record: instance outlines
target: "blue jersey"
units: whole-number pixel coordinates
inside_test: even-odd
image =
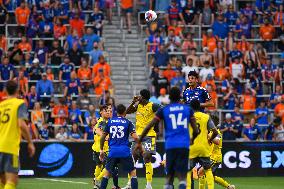
[[[131,156],[131,154],[129,144],[129,136],[130,134],[135,132],[134,126],[132,122],[125,118],[121,117],[116,117],[109,120],[106,127],[105,126],[104,132],[108,133],[109,135],[109,152],[108,157],[115,158],[122,158]]]
[[[0,65],[0,72],[2,80],[9,80],[10,78],[11,71],[14,71],[14,68],[12,64],[5,65],[1,64],[3,65]]]
[[[62,76],[62,80],[70,80],[71,78],[71,72],[74,71],[74,67],[75,68],[73,64],[72,63],[68,64],[62,63],[59,68],[59,70],[63,72]]]
[[[188,104],[194,99],[198,99],[200,103],[205,103],[207,101],[211,100],[211,96],[210,95],[205,88],[198,86],[197,87],[193,89],[189,88],[188,87],[185,91],[184,89],[183,96],[183,100],[184,100],[186,104]],[[204,108],[202,108],[202,111],[204,111]]]
[[[191,108],[187,105],[182,104],[178,103],[174,103],[166,106],[162,108],[160,108],[156,114],[156,119],[163,120],[164,120],[165,134],[165,149],[184,148],[189,148],[190,142],[189,128],[190,120],[193,116],[194,113]]]

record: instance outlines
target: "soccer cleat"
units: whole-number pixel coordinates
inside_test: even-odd
[[[95,186],[99,189],[101,185],[101,181],[97,180],[93,181],[95,182],[95,185],[93,186]]]
[[[152,189],[152,188],[151,184],[147,184],[145,188],[146,189]]]
[[[227,187],[229,188],[227,189],[235,189],[235,185],[231,185]]]
[[[120,189],[131,189],[131,183],[129,181],[126,186],[123,188]]]

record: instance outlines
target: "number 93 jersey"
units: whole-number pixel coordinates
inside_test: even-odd
[[[0,103],[0,152],[11,154],[13,154],[19,156],[19,154],[21,135],[20,128],[18,124],[18,118],[24,119],[27,120],[28,118],[27,106],[24,104],[24,100],[19,99],[15,98],[12,98],[5,100]]]
[[[192,110],[188,105],[184,104],[177,103],[173,103],[166,106],[158,110],[156,114],[156,119],[160,120],[164,120],[165,134],[165,149],[182,148],[187,148],[188,150],[190,143],[190,135],[189,133],[190,121],[193,117],[194,112]]]
[[[115,158],[120,158],[129,157],[131,154],[129,144],[129,135],[135,132],[134,126],[132,122],[127,119],[123,117],[115,117],[111,119],[110,119],[104,130],[104,132],[109,134],[109,152],[108,157]]]

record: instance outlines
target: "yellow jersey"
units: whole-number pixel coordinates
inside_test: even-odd
[[[20,145],[21,137],[21,130],[19,125],[18,124],[18,117],[22,118],[27,119],[27,115],[24,118],[22,115],[18,115],[18,110],[21,105],[25,105],[23,100],[15,98],[12,98],[5,100],[0,103],[0,152],[11,154],[18,156],[19,156]],[[26,109],[26,114],[27,114],[27,110]]]
[[[210,155],[211,147],[208,141],[209,127],[209,122],[210,116],[204,113],[200,112],[196,112],[195,111],[194,116],[196,120],[196,124],[200,131],[199,135],[195,138],[194,143],[194,144],[190,146],[190,159],[196,158],[199,157],[209,157]]]
[[[218,128],[218,137],[220,138],[220,142],[219,145],[217,145],[213,143],[211,148],[210,159],[217,163],[221,163],[222,161],[222,134]]]
[[[140,104],[138,104],[136,115],[136,133],[139,135],[141,135],[144,129],[152,120],[155,116],[155,112],[153,110],[153,104],[154,103],[150,102],[148,104],[144,106]],[[152,127],[147,135],[148,136],[152,137],[156,137],[156,132],[155,132],[153,127]]]
[[[100,124],[102,124],[104,121],[107,122],[107,120],[105,120],[101,117],[100,117],[97,123],[94,128],[94,142],[92,146],[93,151],[98,152],[100,152],[100,141],[101,137],[95,133],[95,129],[98,128],[99,128]],[[109,141],[105,141],[103,150],[105,151],[103,152],[108,152],[109,149],[108,142]]]

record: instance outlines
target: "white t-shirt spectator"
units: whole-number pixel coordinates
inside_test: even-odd
[[[214,71],[211,67],[207,68],[205,68],[205,67],[201,69],[199,75],[202,81],[202,82],[206,80],[207,76],[210,74],[211,74],[213,78],[214,76]]]
[[[166,37],[165,42],[165,44],[169,44],[167,43],[171,42],[170,46],[168,48],[170,52],[173,52],[179,48],[174,44],[177,43],[181,43],[181,40],[179,36],[175,36],[173,37]]]
[[[56,139],[62,141],[67,140],[68,136],[66,132],[62,133],[64,134],[58,133],[56,135]]]
[[[162,105],[166,105],[170,103],[169,95],[167,94],[164,96],[159,96],[158,99],[160,101]]]
[[[183,66],[182,71],[185,75],[185,79],[187,82],[188,78],[188,73],[191,71],[196,71],[198,74],[199,70],[198,67],[194,66],[188,66],[188,65],[184,67]]]
[[[239,75],[241,75],[243,70],[244,69],[243,64],[239,63],[238,64],[234,63],[232,63],[232,69],[231,67],[232,71],[232,74],[233,78],[240,78]]]

